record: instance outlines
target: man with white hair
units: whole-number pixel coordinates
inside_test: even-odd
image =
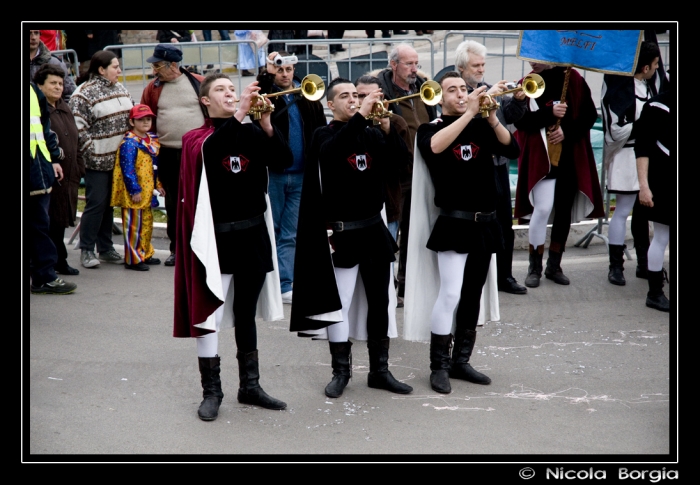
[[[417,51],[409,43],[399,43],[389,53],[389,66],[376,74],[383,92],[385,99],[390,100],[418,93],[422,85],[427,79],[427,75],[419,71],[422,67],[419,63]],[[404,118],[407,124],[410,138],[409,150],[413,153],[415,137],[419,125],[433,121],[437,116],[436,108],[423,103],[417,96],[394,103],[390,103],[388,109]],[[409,234],[409,221],[411,198],[411,189],[412,177],[407,177],[402,187],[403,204],[400,221],[400,243],[398,277],[398,296],[402,299],[404,295],[407,242]]]
[[[495,98],[499,103],[501,107],[492,112],[504,126],[514,123],[522,117],[527,108],[525,99],[526,95],[522,90],[510,95],[498,97],[500,93],[506,90],[506,81],[502,80],[493,86],[484,81],[487,49],[484,45],[472,40],[466,40],[457,47],[455,54],[455,66],[466,83],[469,93],[482,86],[487,86],[487,93]],[[527,294],[527,288],[519,284],[512,275],[512,264],[515,234],[512,225],[512,208],[510,192],[509,169],[510,160],[506,157],[494,154],[493,158],[496,169],[496,184],[498,192],[497,219],[501,226],[504,239],[504,247],[496,252],[497,258],[498,290],[513,294]]]

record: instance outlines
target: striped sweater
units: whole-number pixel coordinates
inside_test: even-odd
[[[79,149],[85,162],[86,169],[105,171],[109,171],[113,169],[115,163],[117,150],[125,133],[131,128],[128,122],[130,111],[134,104],[132,97],[125,87],[119,82],[112,84],[102,76],[94,76],[79,86],[71,97],[69,104],[79,131]]]

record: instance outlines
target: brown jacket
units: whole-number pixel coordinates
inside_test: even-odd
[[[51,129],[57,134],[59,145],[63,150],[64,154],[63,160],[58,160],[63,170],[63,179],[54,183],[51,194],[49,213],[52,223],[61,224],[65,227],[74,226],[76,218],[79,183],[85,172],[85,165],[81,154],[78,149],[78,132],[73,115],[68,105],[60,98],[55,107],[49,106]]]

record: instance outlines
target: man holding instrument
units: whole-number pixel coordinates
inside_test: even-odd
[[[504,239],[504,248],[496,252],[497,257],[498,289],[511,294],[527,294],[527,288],[519,284],[512,275],[512,263],[515,235],[512,225],[512,208],[510,190],[509,168],[510,160],[506,157],[494,154],[493,158],[496,171],[496,184],[498,192],[497,218],[502,230]],[[455,66],[465,81],[467,86],[468,93],[482,86],[487,86],[487,94],[497,96],[507,90],[506,81],[502,80],[493,86],[484,82],[485,60],[487,50],[484,45],[472,40],[466,40],[457,47],[455,55]],[[500,107],[492,112],[504,126],[512,124],[521,118],[527,109],[525,92],[521,89],[512,95],[499,97]]]
[[[541,76],[547,88],[538,98],[530,98],[527,110],[521,119],[515,123],[517,130],[515,134],[521,147],[515,209],[515,217],[529,219],[529,265],[525,285],[532,288],[539,286],[542,273],[542,264],[547,225],[554,209],[548,259],[544,276],[558,284],[567,285],[571,282],[564,274],[560,265],[572,221],[577,222],[584,218],[598,218],[604,215],[603,202],[596,165],[590,140],[590,130],[598,118],[590,89],[583,77],[573,69],[549,64],[530,62],[532,72]],[[552,153],[560,148],[559,160]]]

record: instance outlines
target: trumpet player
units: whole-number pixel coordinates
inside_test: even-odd
[[[455,53],[455,66],[466,83],[469,93],[482,86],[487,86],[487,94],[491,95],[500,106],[495,111],[491,111],[491,115],[495,115],[503,126],[513,124],[523,116],[527,108],[525,91],[521,90],[502,97],[498,95],[507,89],[505,79],[493,85],[484,82],[487,50],[484,45],[472,40],[468,40],[459,44]],[[509,166],[510,161],[507,157],[499,156],[493,156],[498,194],[497,219],[501,227],[504,239],[504,248],[496,252],[497,262],[498,287],[499,291],[520,295],[527,293],[527,288],[517,282],[512,273],[512,265],[515,235],[512,225],[512,208],[510,188]]]
[[[434,121],[420,126],[416,136],[413,185],[414,198],[411,213],[413,227],[408,244],[407,294],[412,296],[406,302],[405,311],[414,314],[426,313],[425,318],[412,318],[406,321],[404,331],[406,335],[422,334],[409,326],[430,327],[430,383],[433,390],[440,393],[451,393],[450,377],[478,384],[489,384],[491,379],[471,366],[470,359],[475,343],[482,290],[487,278],[492,253],[503,249],[503,235],[496,216],[498,198],[493,155],[517,158],[520,148],[510,133],[496,116],[477,117],[487,86],[481,86],[469,93],[464,79],[454,70],[440,78],[442,115]],[[420,286],[439,279],[439,290],[432,300],[419,303],[412,295],[428,294],[429,290]],[[425,312],[426,307],[432,307],[430,315]],[[454,331],[454,346],[450,354]]]
[[[367,341],[369,356],[368,386],[401,394],[411,393],[412,387],[396,379],[389,370],[390,337],[396,337],[395,302],[390,296],[393,286],[390,276],[391,263],[398,248],[382,216],[387,175],[407,166],[411,162],[410,152],[388,118],[381,118],[376,126],[368,118],[375,104],[382,101],[382,89],[370,90],[360,105],[356,86],[348,79],[336,78],[327,87],[327,104],[334,116],[328,126],[316,129],[312,144],[313,163],[308,164],[305,172],[297,237],[296,268],[290,331],[303,332],[325,329],[329,342],[333,378],[324,389],[327,397],[336,398],[341,396],[351,377],[351,338]],[[351,310],[352,302],[365,300],[359,307]]]
[[[176,254],[174,337],[195,337],[203,392],[203,399],[198,410],[199,419],[210,421],[216,419],[223,396],[218,349],[219,330],[234,326],[239,375],[238,402],[275,410],[285,409],[286,403],[270,396],[261,388],[256,327],[256,306],[262,293],[262,317],[266,320],[283,319],[282,304],[272,258],[274,245],[266,193],[268,168],[283,169],[292,164],[292,154],[281,133],[270,122],[271,111],[263,112],[259,124],[243,123],[251,106],[268,100],[260,100],[257,80],[247,86],[238,101],[234,86],[226,74],[217,73],[206,76],[200,87],[200,101],[207,113],[204,126],[184,134],[178,217],[178,250]]]
[[[388,173],[386,180],[386,208],[387,226],[394,240],[398,242],[398,233],[403,200],[402,187],[410,183],[411,172],[410,165],[402,166],[399,170]],[[380,107],[386,114],[392,127],[396,130],[403,139],[407,147],[411,144],[411,139],[407,123],[402,116],[387,111],[386,101],[383,103],[378,104],[374,107]],[[358,93],[358,99],[360,106],[368,94],[380,88],[379,78],[369,75],[365,75],[358,78],[355,82]],[[403,307],[403,299],[397,296],[397,307]],[[392,262],[392,277],[394,274]]]

